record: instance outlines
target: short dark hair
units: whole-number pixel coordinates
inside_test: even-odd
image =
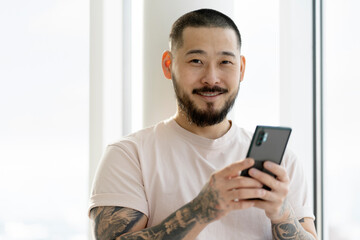
[[[233,29],[237,37],[239,49],[241,48],[241,36],[239,31],[236,25],[231,18],[220,12],[212,9],[200,9],[185,14],[175,21],[172,27],[169,38],[171,48],[174,49],[180,48],[182,46],[183,42],[182,34],[184,29],[187,27],[213,27],[228,28]]]

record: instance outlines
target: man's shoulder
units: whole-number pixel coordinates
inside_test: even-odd
[[[115,146],[130,145],[128,144],[135,145],[133,144],[138,145],[144,143],[142,142],[147,142],[151,141],[160,136],[164,135],[164,131],[165,132],[169,131],[169,121],[171,120],[165,120],[163,121],[157,123],[157,124],[150,126],[144,128],[136,131],[128,135],[124,136],[108,145],[111,146]]]
[[[106,149],[106,153],[111,155],[112,154],[118,155],[119,154],[125,155],[133,159],[139,159],[143,156],[148,156],[152,152],[162,146],[166,145],[167,136],[171,135],[171,127],[168,126],[168,122],[166,120],[156,124],[152,126],[141,129],[119,139],[107,145]]]

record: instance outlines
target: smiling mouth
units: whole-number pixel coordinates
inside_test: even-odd
[[[203,97],[215,97],[228,92],[228,90],[217,86],[216,86],[212,88],[208,87],[204,87],[199,89],[194,89],[192,93],[195,94],[199,95]]]
[[[196,94],[202,95],[200,96],[211,97],[216,96],[222,94],[222,92],[199,92]]]

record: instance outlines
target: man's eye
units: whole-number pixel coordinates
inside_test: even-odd
[[[201,60],[197,59],[193,59],[189,62],[193,63],[200,64],[202,63]]]
[[[233,62],[226,60],[225,60],[220,63],[224,64],[231,64]]]

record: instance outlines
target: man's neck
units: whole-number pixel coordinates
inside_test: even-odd
[[[221,122],[212,126],[200,127],[193,123],[189,121],[186,115],[178,111],[177,112],[174,119],[181,127],[193,133],[206,138],[212,139],[216,139],[224,135],[230,129],[231,125],[231,121],[230,121],[226,118]]]

